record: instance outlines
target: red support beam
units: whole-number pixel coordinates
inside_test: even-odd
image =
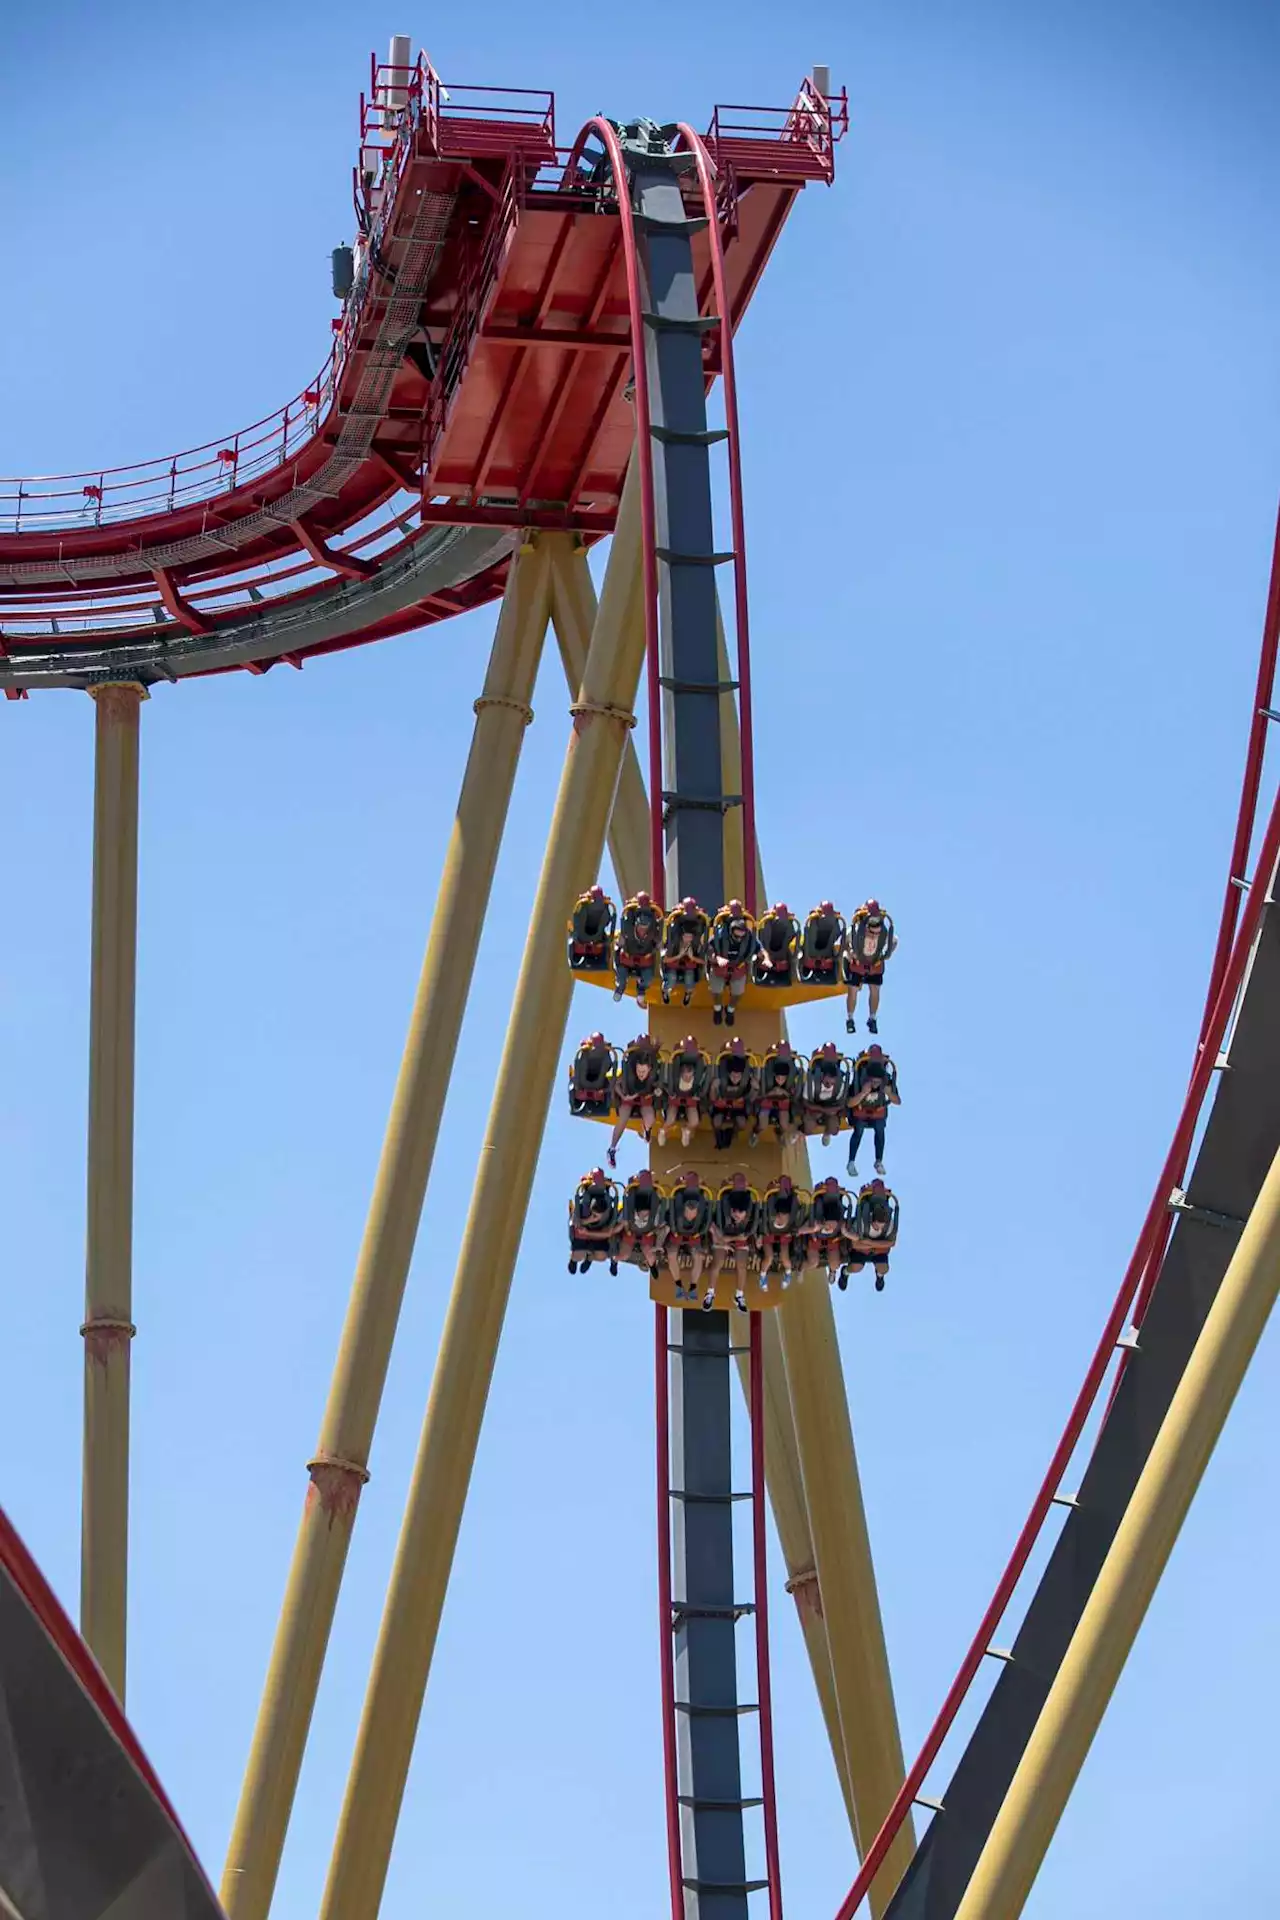
[[[349,579],[367,579],[378,571],[373,563],[356,557],[348,553],[340,553],[329,547],[325,541],[308,527],[304,519],[300,518],[289,522],[290,527],[314,561]]]
[[[197,635],[209,634],[212,630],[212,625],[204,616],[179,594],[168,571],[160,566],[152,570],[162,600],[167,610],[175,621]]]

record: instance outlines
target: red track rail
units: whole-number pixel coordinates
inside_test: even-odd
[[[1238,907],[1239,886],[1229,884],[1211,980],[1211,997],[1201,1029],[1192,1076],[1170,1146],[1132,1256],[1079,1393],[1011,1557],[941,1708],[835,1919],[853,1920],[952,1726],[1029,1559],[1101,1389],[1131,1308],[1137,1306],[1140,1287],[1167,1235],[1169,1194],[1183,1177],[1195,1131],[1259,927],[1268,887],[1280,856],[1280,793],[1276,794],[1251,879],[1245,884],[1243,912]],[[1253,834],[1265,746],[1266,719],[1254,714],[1232,864],[1232,882],[1240,879]],[[1280,530],[1278,526],[1255,705],[1260,710],[1275,669],[1280,618]]]
[[[668,1314],[665,1305],[655,1304],[655,1402],[660,1640],[665,1793],[671,1920],[684,1920],[684,1903],[675,1717],[674,1649],[672,1631],[672,1567],[669,1391]]]
[[[643,587],[646,657],[650,810],[650,892],[658,906],[665,905],[665,852],[663,840],[661,698],[658,612],[658,587],[650,401],[645,353],[634,213],[621,143],[614,128],[602,115],[591,119],[583,134],[596,133],[610,160],[619,210],[627,290],[635,388],[636,443],[641,499]]]
[[[690,126],[681,123],[677,131],[694,155],[706,217],[716,307],[719,317],[720,366],[728,441],[729,492],[734,565],[736,655],[739,684],[740,745],[743,822],[743,885],[746,910],[753,915],[757,909],[757,862],[752,705],[745,530],[732,321],[713,163],[703,140]]]

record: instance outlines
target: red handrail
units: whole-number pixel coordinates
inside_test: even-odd
[[[657,1538],[663,1745],[671,1920],[684,1920],[684,1903],[677,1750],[675,1728],[675,1696],[671,1554],[671,1486],[670,1479],[668,1314],[665,1305],[655,1304],[655,1407],[657,1488]]]
[[[734,557],[735,626],[740,718],[740,744],[743,826],[744,901],[749,914],[757,912],[757,858],[752,699],[744,509],[741,471],[739,419],[733,346],[733,328],[717,202],[714,165],[703,140],[689,125],[681,123],[677,130],[694,156],[706,216],[714,294],[719,317],[720,362],[726,423],[731,526]]]
[[[783,1920],[777,1813],[769,1639],[763,1351],[763,1315],[758,1311],[750,1316],[749,1386],[756,1661],[761,1755],[761,1788],[770,1920]]]
[[[1163,1232],[1171,1190],[1180,1177],[1261,918],[1268,888],[1280,854],[1280,794],[1276,795],[1233,944],[1198,1050],[1196,1064],[1173,1138],[1134,1251],[1080,1391],[1012,1555],[935,1722],[864,1859],[858,1875],[835,1920],[852,1920],[870,1887],[951,1726],[986,1653],[991,1638],[1015,1590],[1099,1392],[1151,1252]]]

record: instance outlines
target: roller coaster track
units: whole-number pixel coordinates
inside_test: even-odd
[[[836,1918],[854,1920],[901,1823],[921,1795],[940,1749],[986,1658],[1001,1662],[996,1686],[940,1800],[924,1802],[935,1814],[888,1910],[892,1920],[946,1920],[958,1906],[1222,1279],[1232,1250],[1280,1141],[1280,920],[1269,910],[1280,853],[1280,793],[1271,808],[1250,878],[1245,871],[1255,830],[1280,635],[1280,530],[1277,526],[1243,783],[1226,890],[1190,1084],[1138,1240],[1068,1420],[1014,1549],[945,1701]],[[1066,1510],[1067,1519],[1010,1648],[998,1649],[992,1643],[1055,1504]],[[1063,1494],[1063,1483],[1118,1353],[1119,1359],[1110,1400],[1077,1493]],[[1204,1126],[1190,1180],[1185,1174],[1201,1122]]]
[[[90,1920],[117,1914],[156,1914],[168,1920],[218,1920],[220,1909],[179,1821],[116,1698],[5,1514],[0,1509],[0,1912],[24,1920],[36,1914]]]
[[[662,902],[669,868],[675,894],[719,901],[724,897],[723,820],[730,804],[743,805],[745,873],[756,869],[744,519],[732,340],[714,170],[703,142],[689,127],[635,134],[625,147],[612,123],[596,118],[588,130],[602,145],[617,193],[633,340],[648,679],[651,893]],[[725,1920],[746,1912],[749,1893],[767,1889],[771,1920],[782,1920],[768,1640],[761,1316],[749,1317],[749,1390],[753,1594],[744,1602],[735,1591],[729,1417],[733,1339],[729,1314],[675,1314],[655,1305],[655,1350],[660,1647],[671,1920]],[[738,1737],[745,1712],[736,1689],[736,1622],[753,1615],[766,1880],[747,1879],[744,1817]],[[727,559],[734,569],[743,794],[724,795],[719,733],[722,693],[717,662],[715,566]],[[714,544],[710,448],[721,439],[727,442],[732,552],[718,555]],[[717,340],[728,424],[723,431],[707,428],[703,339],[710,332]],[[690,237],[698,229],[708,234],[715,312],[701,312]],[[693,174],[701,213],[689,216],[682,181]]]

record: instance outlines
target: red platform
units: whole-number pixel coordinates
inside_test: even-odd
[[[210,635],[283,607],[301,618],[340,584],[375,580],[438,527],[572,529],[594,539],[611,530],[635,427],[626,390],[632,350],[616,204],[582,149],[558,147],[552,94],[442,85],[424,60],[407,69],[374,66],[361,109],[356,282],[321,374],[275,414],[221,441],[158,461],[49,479],[0,481],[0,652],[15,669],[25,657],[161,645],[175,634]],[[716,109],[706,140],[715,163],[732,322],[740,321],[797,193],[811,180],[829,181],[848,103],[825,101],[809,80],[790,109]],[[261,667],[425,624],[500,594],[510,541],[492,540],[469,576],[370,619],[332,642],[283,644],[237,664]],[[716,378],[717,336],[707,334],[707,379]],[[709,250],[703,240],[704,304],[711,298]]]

